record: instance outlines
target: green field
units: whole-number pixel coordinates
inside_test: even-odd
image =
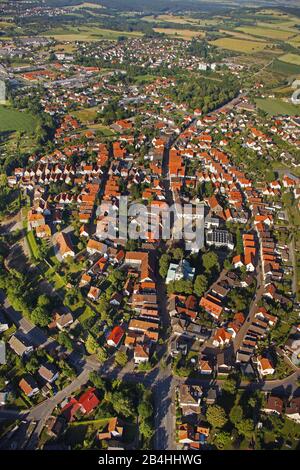
[[[34,258],[37,259],[39,258],[40,254],[39,248],[36,241],[35,236],[33,231],[29,231],[28,233],[27,231],[26,237],[29,247],[31,253]]]
[[[38,123],[38,119],[29,113],[27,112],[22,112],[9,107],[0,105],[0,132],[14,131],[27,132],[29,133],[34,132],[36,127]]]
[[[297,31],[288,31],[280,29],[273,29],[269,27],[250,26],[245,27],[240,27],[236,29],[246,34],[249,34],[254,36],[258,36],[271,39],[278,40],[286,40],[290,38],[297,33],[295,32]]]
[[[282,60],[275,59],[270,67],[270,69],[274,72],[280,73],[286,75],[296,75],[300,74],[300,66],[298,65],[285,62],[281,61]]]
[[[288,53],[280,57],[280,60],[287,63],[298,65],[300,66],[300,55],[292,54],[294,53]]]
[[[90,108],[86,108],[78,110],[72,113],[78,119],[84,124],[91,121],[94,121],[97,116],[98,112],[98,107],[94,107]]]
[[[256,103],[259,108],[264,111],[270,115],[274,116],[279,115],[299,115],[300,113],[300,106],[294,105],[291,103],[287,103],[278,99],[274,99],[268,98],[266,99],[260,98],[256,100]]]
[[[43,35],[48,37],[52,37],[56,40],[62,42],[66,41],[73,42],[79,41],[93,42],[98,41],[102,39],[108,39],[117,40],[120,36],[133,37],[138,37],[144,35],[140,32],[136,31],[134,32],[118,31],[100,28],[92,25],[90,26],[67,27],[55,28],[51,29],[45,32]]]

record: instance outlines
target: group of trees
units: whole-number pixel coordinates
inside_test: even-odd
[[[201,262],[202,260],[202,267],[205,273],[197,275],[194,281],[182,279],[169,282],[167,288],[168,293],[196,294],[198,297],[202,297],[209,285],[209,282],[214,274],[220,270],[220,265],[218,255],[212,251],[208,251],[202,255]],[[169,266],[172,261],[176,262],[183,258],[184,253],[181,248],[175,248],[173,251],[162,254],[159,260],[159,273],[164,279],[167,275]],[[200,261],[197,259],[196,263]]]
[[[214,445],[219,449],[223,449],[240,448],[243,439],[247,448],[254,435],[256,424],[260,419],[260,411],[263,401],[262,394],[258,391],[252,392],[250,396],[248,391],[244,391],[242,394],[238,394],[239,386],[239,376],[235,374],[228,377],[222,385],[223,394],[219,403],[214,405],[208,406],[206,414],[206,419],[216,431],[213,441]]]
[[[193,76],[189,75],[187,80],[186,76],[179,77],[177,80],[177,85],[171,89],[169,91],[173,99],[180,103],[187,103],[190,109],[195,109],[200,107],[204,113],[209,112],[226,103],[235,97],[238,93],[239,87],[237,81],[229,74],[224,77],[222,82],[219,82],[211,80],[200,80],[197,75]]]
[[[139,425],[139,432],[142,438],[142,447],[146,449],[150,447],[150,441],[153,435],[154,430],[153,423],[153,409],[152,394],[151,390],[147,389],[141,384],[133,385],[127,384],[117,379],[111,382],[105,380],[96,372],[91,372],[89,378],[93,385],[97,388],[99,393],[103,395],[102,407],[99,411],[99,416],[106,416],[109,412],[112,416],[115,412],[120,418],[124,418],[128,422],[136,423],[136,417],[138,417]]]

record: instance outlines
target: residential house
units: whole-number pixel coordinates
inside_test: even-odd
[[[34,349],[27,339],[19,337],[20,336],[13,335],[8,342],[10,346],[15,352],[15,353],[21,357],[25,356],[31,353]]]
[[[51,383],[55,382],[59,376],[59,372],[56,367],[52,364],[46,364],[48,365],[43,365],[39,368],[38,373],[46,382]]]
[[[60,254],[63,260],[69,257],[75,257],[75,253],[72,246],[69,236],[63,232],[60,232],[56,234],[56,243]]]
[[[33,377],[28,374],[29,375],[27,375],[19,381],[19,386],[24,394],[28,397],[30,398],[39,393],[39,388],[36,382]]]
[[[283,401],[281,398],[274,396],[269,396],[266,404],[263,409],[264,412],[270,414],[276,414],[281,415],[283,410]]]
[[[115,326],[107,338],[107,342],[109,346],[111,346],[117,348],[121,341],[125,333],[124,329],[119,326]]]
[[[289,402],[286,407],[285,413],[288,418],[294,421],[299,424],[300,424],[300,397],[293,397]]]
[[[268,358],[259,356],[257,359],[257,365],[258,371],[261,376],[272,375],[274,374],[275,370],[271,362]]]
[[[195,414],[200,414],[200,408],[201,398],[203,394],[201,387],[196,385],[191,385],[183,384],[179,386],[178,393],[178,397],[179,405],[181,408],[184,415]]]

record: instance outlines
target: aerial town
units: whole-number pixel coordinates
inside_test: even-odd
[[[206,14],[206,24],[194,22],[202,15],[184,11],[168,14],[135,12],[136,29],[127,6],[121,29],[115,18],[120,2],[7,1],[0,5],[0,450],[157,450],[196,451],[213,450],[298,450],[300,435],[300,105],[295,84],[300,76],[299,8],[266,10],[263,1],[254,6],[258,21],[271,21],[264,32],[257,25],[230,30],[223,39],[218,10]],[[98,31],[87,22],[102,18],[104,8],[109,19]],[[270,32],[271,39],[262,51],[261,37]],[[239,10],[241,25],[249,13],[244,7]],[[239,42],[254,44],[244,55]],[[178,34],[172,32],[178,21]]]

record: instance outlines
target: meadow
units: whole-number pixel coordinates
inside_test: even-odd
[[[29,113],[27,112],[22,112],[14,109],[7,106],[0,106],[0,132],[5,132],[16,131],[32,133],[35,129],[38,123],[38,119]]]
[[[268,98],[264,99],[260,98],[256,100],[257,107],[264,111],[270,115],[274,116],[279,115],[293,115],[300,114],[300,106],[293,105],[292,103],[285,102],[281,100]]]
[[[94,121],[97,116],[98,112],[98,107],[93,107],[91,108],[87,108],[78,110],[73,112],[73,115],[78,119],[84,124],[88,123],[90,121]]]

